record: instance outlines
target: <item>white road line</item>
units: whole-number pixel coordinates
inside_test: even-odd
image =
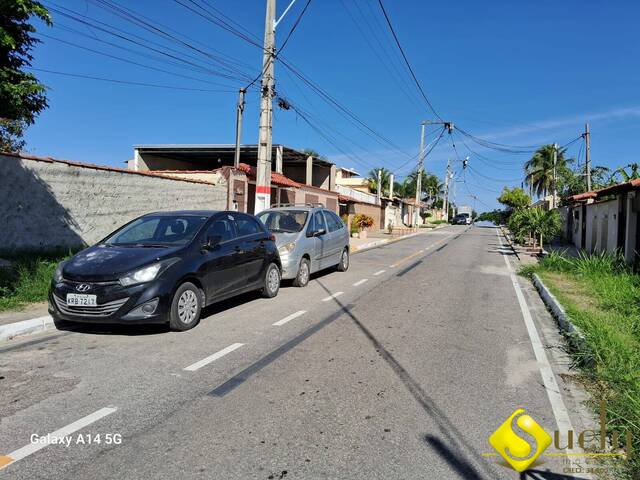
[[[335,298],[339,296],[344,294],[344,292],[337,292],[321,300],[324,302],[330,301],[330,300]]]
[[[5,456],[0,456],[0,469],[1,469],[38,451],[57,441],[51,439],[62,439],[116,411],[118,408],[110,407],[105,407],[68,425],[48,434],[49,441],[41,443],[31,443],[12,452]]]
[[[279,326],[283,325],[292,320],[306,313],[305,309],[294,313],[272,324],[274,326]]]
[[[507,256],[503,255],[519,304],[522,314],[530,339],[543,381],[559,431],[574,431],[558,385],[552,369],[547,357],[545,350],[518,281],[517,277],[512,268]],[[503,246],[502,239],[498,230],[496,230],[501,247]]]
[[[379,272],[374,273],[374,276],[377,276],[382,274],[386,272],[386,270],[382,269],[384,270],[377,271]]]
[[[368,281],[368,279],[364,278],[366,279],[362,279],[354,283],[352,286],[356,287],[361,285]]]
[[[243,346],[245,344],[239,343],[235,343],[191,365],[183,369],[186,371],[195,371],[208,364],[222,357]]]

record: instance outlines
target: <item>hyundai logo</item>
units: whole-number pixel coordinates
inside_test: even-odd
[[[76,286],[76,290],[79,292],[86,292],[90,290],[91,288],[91,286],[87,284],[80,284]]]

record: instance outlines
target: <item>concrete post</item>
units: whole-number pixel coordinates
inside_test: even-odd
[[[637,193],[635,192],[628,192],[625,201],[627,202],[626,207],[626,222],[624,246],[625,244],[624,252],[626,263],[633,263],[635,256],[635,249],[638,224],[637,226],[638,213],[633,211],[633,206]]]
[[[283,147],[282,145],[278,145],[276,151],[276,160],[275,169],[276,173],[282,174],[283,172]]]
[[[308,156],[306,162],[306,171],[305,184],[307,185],[312,186],[313,174],[313,156]]]

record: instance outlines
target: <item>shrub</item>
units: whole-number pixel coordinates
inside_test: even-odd
[[[374,219],[371,217],[365,214],[358,214],[354,216],[352,223],[356,225],[357,225],[358,229],[361,230],[368,228],[369,228],[374,225]]]

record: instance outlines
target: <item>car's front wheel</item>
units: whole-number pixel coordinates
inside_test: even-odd
[[[344,272],[348,270],[350,261],[348,248],[344,248],[344,249],[341,256],[340,262],[337,266],[338,271]]]
[[[300,262],[299,268],[296,276],[292,284],[297,287],[306,287],[309,281],[310,277],[310,264],[308,258],[302,258]]]
[[[171,307],[170,316],[170,329],[176,331],[185,331],[191,329],[199,322],[201,311],[203,304],[203,296],[201,290],[195,285],[189,282],[185,282],[179,287],[174,295]]]
[[[265,272],[263,288],[261,290],[262,296],[266,298],[272,298],[277,296],[280,287],[281,277],[280,269],[275,263],[271,263],[267,268]]]

